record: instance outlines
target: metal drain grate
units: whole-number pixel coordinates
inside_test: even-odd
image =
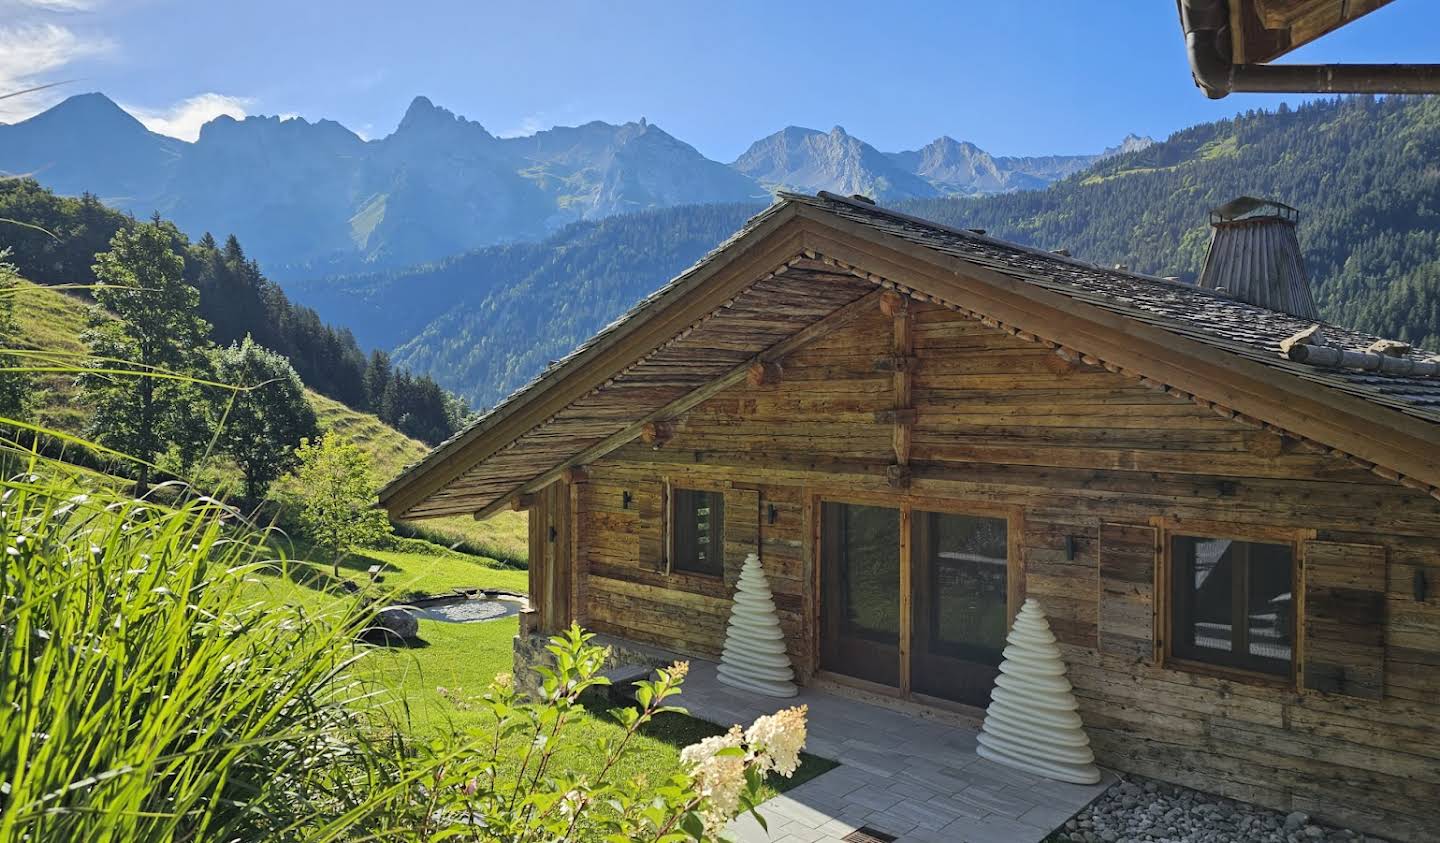
[[[847,843],[894,843],[897,837],[870,827],[862,827],[840,838]]]

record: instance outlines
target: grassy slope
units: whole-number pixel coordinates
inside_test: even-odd
[[[405,466],[418,460],[428,452],[428,446],[403,434],[379,421],[374,415],[359,412],[317,393],[309,392],[309,397],[323,429],[338,431],[369,451],[374,462],[377,477],[387,480],[397,475]],[[525,513],[505,511],[479,523],[467,515],[425,520],[421,526],[453,541],[466,540],[486,549],[487,554],[499,559],[524,560],[528,554],[527,521]]]
[[[50,288],[22,281],[17,291],[16,310],[21,348],[63,353],[77,363],[87,352],[80,338],[85,329],[89,306],[77,298]],[[370,452],[378,479],[387,480],[426,453],[429,447],[380,422],[375,416],[357,411],[313,391],[306,392],[324,430],[337,430]],[[506,512],[480,523],[463,516],[427,521],[422,525],[453,541],[466,540],[486,550],[487,554],[500,559],[525,560],[527,552],[526,519],[524,513]],[[55,374],[42,377],[36,408],[37,422],[61,431],[78,432],[84,428],[89,414],[79,399],[72,374]]]
[[[22,280],[15,291],[15,310],[19,331],[17,339],[19,348],[64,354],[71,359],[65,363],[77,362],[87,353],[80,334],[85,330],[89,307],[77,298]],[[38,386],[39,394],[35,407],[37,423],[63,431],[78,432],[86,424],[87,412],[76,401],[77,390],[71,374],[49,374],[40,376]]]

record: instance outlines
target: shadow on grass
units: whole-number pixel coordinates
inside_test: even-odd
[[[724,734],[729,729],[685,714],[665,713],[655,717],[640,730],[640,734],[673,746],[678,750],[696,743],[707,737]],[[767,785],[778,793],[783,793],[839,766],[837,762],[802,752],[800,765],[789,779],[772,773],[767,778]],[[609,711],[618,706],[605,693],[606,689],[597,689],[584,695],[580,702],[590,714],[608,722],[615,722]],[[684,690],[675,700],[675,704],[684,707]]]
[[[369,581],[368,571],[373,566],[387,567],[383,561],[360,552],[350,552],[342,555],[337,565],[329,552],[317,546],[283,537],[276,537],[271,543],[287,558],[275,560],[274,575],[285,577],[295,584],[332,596],[345,596],[353,593],[355,588],[367,585]],[[359,583],[351,579],[347,574],[361,574]],[[333,572],[338,566],[341,575],[338,579]]]
[[[430,642],[420,637],[407,638],[399,636],[382,629],[372,628],[362,632],[359,637],[362,642],[375,647],[394,650],[413,649],[423,649],[431,646]]]

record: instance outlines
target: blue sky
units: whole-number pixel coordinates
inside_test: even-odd
[[[799,0],[478,2],[474,0],[0,0],[0,92],[60,78],[79,80],[58,90],[0,101],[0,121],[14,122],[70,93],[100,89],[161,131],[189,138],[214,113],[291,114],[335,119],[371,138],[392,131],[413,95],[422,94],[502,135],[599,119],[615,122],[645,117],[715,159],[731,161],[753,140],[792,123],[825,130],[837,124],[884,150],[915,148],[944,133],[1001,155],[1098,151],[1130,132],[1158,137],[1195,123],[1296,98],[1237,95],[1212,103],[1189,80],[1173,0],[1011,0],[1007,2],[803,2]],[[1440,2],[1399,0],[1290,58],[1305,61],[1440,61]]]

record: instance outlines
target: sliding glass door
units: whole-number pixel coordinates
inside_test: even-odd
[[[900,513],[894,508],[825,502],[822,514],[822,667],[833,672],[898,689],[900,678],[901,592],[900,587]]]
[[[898,506],[823,501],[820,507],[820,658],[823,671],[893,689],[903,696],[915,695],[974,706],[986,706],[1000,662],[1010,614],[1010,524],[1007,517],[935,511],[903,500]]]

